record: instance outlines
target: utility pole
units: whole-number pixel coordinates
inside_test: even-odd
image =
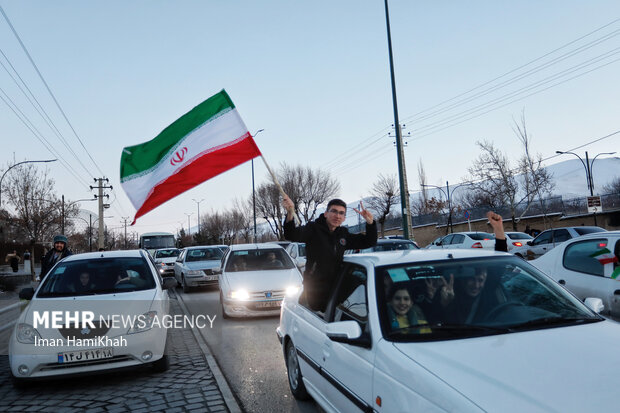
[[[389,17],[388,0],[385,0],[385,7],[388,45],[390,68],[392,92],[394,116],[394,122],[396,133],[396,137],[397,157],[399,174],[401,202],[401,207],[403,234],[405,239],[413,239],[413,235],[411,229],[411,221],[409,203],[409,197],[406,174],[401,131],[398,114],[394,68]]]
[[[200,225],[200,203],[204,201],[204,199],[202,199],[199,201],[198,201],[195,199],[192,200],[197,203],[197,214],[198,212],[197,218],[198,228],[197,233],[199,237],[200,235],[201,230]]]
[[[92,214],[89,213],[89,252],[92,252]]]
[[[97,186],[90,186],[90,190],[98,189],[98,194],[94,197],[98,199],[99,213],[98,232],[99,230],[98,239],[98,249],[104,248],[104,208],[108,208],[110,204],[104,204],[103,201],[105,195],[108,199],[110,195],[104,194],[103,189],[113,189],[112,185],[104,185],[104,181],[109,184],[109,178],[94,178],[94,180],[97,184]]]
[[[65,210],[64,205],[65,207],[64,193],[61,198],[61,234],[65,235]]]
[[[122,217],[122,221],[121,221],[124,225],[124,247],[126,251],[127,249],[127,224],[129,221],[129,217]]]

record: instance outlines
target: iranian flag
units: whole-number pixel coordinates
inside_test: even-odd
[[[137,211],[132,226],[138,218],[170,199],[219,174],[256,157],[261,155],[259,150],[227,93],[223,90],[197,106],[170,125],[153,139],[145,143],[124,148],[121,157],[120,174],[121,184]]]
[[[600,262],[601,265],[605,265],[610,263],[614,263],[618,262],[618,258],[611,251],[605,247],[602,248],[589,256],[596,259]]]

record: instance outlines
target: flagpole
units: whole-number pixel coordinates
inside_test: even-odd
[[[261,154],[260,156],[264,163],[276,186],[280,192],[283,197],[287,196],[279,182],[276,176],[271,169],[269,165],[263,155]],[[296,225],[299,225],[301,222],[295,211],[293,211],[293,215]]]

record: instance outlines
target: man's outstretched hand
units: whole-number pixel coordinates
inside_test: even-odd
[[[366,220],[367,224],[372,224],[374,220],[374,218],[371,212],[363,207],[363,204],[360,200],[360,210],[353,208],[355,212],[359,214]]]

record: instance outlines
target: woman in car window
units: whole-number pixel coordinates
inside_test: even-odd
[[[388,294],[388,314],[392,330],[396,330],[427,323],[427,322],[420,308],[413,303],[412,296],[406,284],[400,283],[395,283],[391,288]],[[416,333],[429,333],[432,331],[427,327],[415,328]]]

